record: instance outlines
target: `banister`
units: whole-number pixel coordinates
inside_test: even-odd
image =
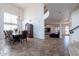
[[[79,28],[79,26],[77,26],[75,27],[69,31],[71,35],[73,33],[75,32],[73,31]]]

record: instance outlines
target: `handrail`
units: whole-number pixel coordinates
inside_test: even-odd
[[[76,27],[70,30],[70,34],[74,33],[74,29],[75,30],[79,28],[79,26],[76,26]]]
[[[47,5],[48,4],[44,3],[44,15],[48,10]]]

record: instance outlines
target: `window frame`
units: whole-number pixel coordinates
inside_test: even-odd
[[[13,15],[16,16],[16,22],[17,22],[17,18],[19,17],[13,14],[7,13],[9,12],[4,12],[4,30],[6,30],[8,29],[5,29],[5,25],[10,25],[10,29],[9,30],[13,30],[11,26],[14,25],[12,26],[16,26],[15,30],[17,27],[17,23],[16,23],[12,23],[11,20],[9,22],[5,22],[5,13],[11,16],[9,16],[10,18],[9,19],[13,18],[12,14]],[[10,24],[10,22],[11,22],[11,23]]]

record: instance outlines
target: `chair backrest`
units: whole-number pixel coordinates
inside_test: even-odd
[[[5,38],[6,40],[8,36],[6,31],[4,31]]]
[[[6,31],[7,35],[9,40],[13,40],[13,37],[11,32],[10,31]]]
[[[11,34],[14,32],[11,30],[8,32]]]
[[[27,38],[27,31],[22,31],[22,37],[23,39]]]

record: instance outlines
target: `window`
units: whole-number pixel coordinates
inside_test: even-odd
[[[17,28],[17,16],[9,13],[4,12],[4,30],[12,30]]]
[[[65,29],[65,34],[69,34],[69,26],[66,26]]]

